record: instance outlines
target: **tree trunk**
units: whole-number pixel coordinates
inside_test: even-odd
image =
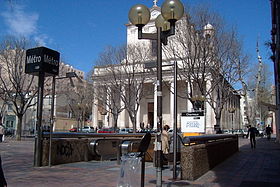
[[[130,119],[131,117],[131,121],[133,126],[133,133],[136,133],[136,117],[131,115]]]
[[[135,112],[132,112],[128,110],[127,109],[129,116],[129,117],[133,126],[133,133],[136,133],[136,118],[137,114],[136,116],[137,112],[133,111]]]
[[[83,109],[82,113],[82,117],[81,115],[82,121],[82,126],[85,127],[85,113]]]
[[[217,89],[217,97],[216,106],[214,110],[216,122],[216,129],[214,130],[218,131],[221,127],[220,120],[221,122],[221,117],[222,107],[223,107],[221,102],[223,98],[222,97],[222,93],[221,93],[222,91],[220,90],[224,89],[220,87],[220,84]]]
[[[80,121],[78,118],[77,123],[77,132],[81,132],[81,128]]]
[[[16,131],[16,140],[19,141],[21,140],[22,126],[23,115],[19,114],[21,115],[16,116],[18,117],[18,121]]]
[[[220,120],[221,120],[220,116],[216,115],[215,114],[216,126],[217,129],[221,128]],[[215,128],[215,130],[216,130],[216,129]]]
[[[118,126],[117,125],[118,118],[118,114],[113,114],[113,121],[114,127],[116,130]]]
[[[217,110],[219,110],[215,112],[216,127],[215,125],[216,128],[213,130],[218,131],[221,127],[221,110],[215,109]]]
[[[137,118],[133,117],[133,122],[132,120],[133,126],[133,133],[136,133],[136,119]]]

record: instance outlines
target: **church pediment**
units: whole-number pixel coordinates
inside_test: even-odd
[[[155,20],[160,13],[161,15],[161,12],[160,7],[155,6],[153,7],[152,7],[150,11],[151,11],[151,20]]]

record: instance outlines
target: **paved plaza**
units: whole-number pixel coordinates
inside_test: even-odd
[[[25,139],[19,142],[7,138],[5,143],[0,143],[0,153],[2,157],[3,165],[3,169],[8,183],[8,187],[75,187],[116,187],[117,185],[120,172],[120,166],[114,161],[98,161],[82,162],[66,164],[49,167],[45,167],[33,168],[33,151],[34,141],[31,139]],[[172,181],[172,169],[167,167],[163,171],[163,186],[169,187],[176,186],[186,186],[225,187],[276,187],[280,187],[280,145],[273,140],[268,141],[264,138],[257,138],[257,148],[253,150],[250,148],[248,139],[239,138],[240,151],[213,169],[194,181],[188,181],[184,180]],[[145,187],[149,187],[156,186],[156,172],[151,163],[146,163]],[[131,178],[140,178],[140,174],[136,174]]]

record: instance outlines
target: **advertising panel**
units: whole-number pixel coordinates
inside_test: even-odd
[[[181,117],[181,131],[184,133],[205,133],[205,117],[203,112],[185,112],[187,113],[183,113]]]

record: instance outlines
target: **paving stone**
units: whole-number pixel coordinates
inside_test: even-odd
[[[0,143],[0,152],[2,159],[3,168],[9,187],[70,187],[74,186],[89,187],[112,187],[117,186],[120,170],[120,166],[114,161],[99,161],[81,162],[58,165],[50,167],[33,167],[33,157],[34,141],[30,139],[26,139],[18,142],[11,139],[3,143]],[[162,172],[164,187],[182,186],[191,187],[237,187],[254,186],[252,187],[265,186],[271,187],[280,186],[280,145],[272,141],[268,141],[264,138],[257,138],[257,148],[252,150],[249,145],[249,140],[241,138],[239,142],[240,147],[239,152],[235,154],[211,170],[206,173],[195,181],[180,180],[172,181],[172,166],[166,167]],[[156,183],[156,170],[151,163],[146,163],[145,187],[154,187]],[[140,172],[138,174],[140,179]]]

